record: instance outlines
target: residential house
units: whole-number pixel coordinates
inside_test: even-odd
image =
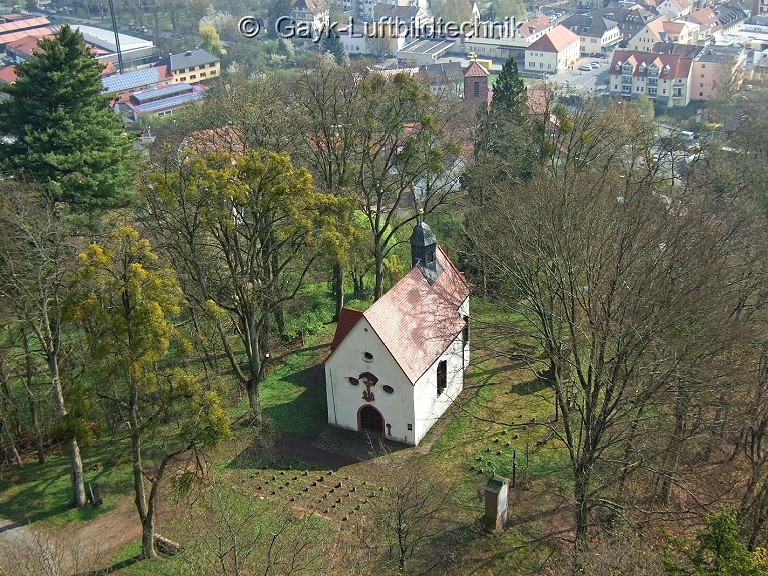
[[[173,83],[188,83],[193,84],[199,82],[208,80],[220,76],[221,72],[219,58],[202,49],[196,49],[182,53],[170,55],[157,64],[166,66],[172,75]]]
[[[621,41],[621,31],[616,22],[600,16],[594,17],[588,14],[574,14],[564,19],[560,24],[580,36],[580,53],[587,54],[604,53],[609,51]]]
[[[715,11],[718,16],[721,26],[721,34],[728,34],[740,29],[749,17],[749,12],[743,9],[738,2],[732,2],[727,4],[721,4],[716,7]]]
[[[297,33],[310,37],[317,38],[329,26],[330,12],[329,7],[325,0],[297,0],[295,4],[291,7],[290,14],[293,23],[296,27]]]
[[[612,3],[598,12],[599,16],[615,21],[620,29],[623,41],[627,41],[646,25],[659,17],[658,15],[645,9],[638,5],[627,8],[621,6],[616,3]]]
[[[400,6],[381,3],[374,5],[373,9],[374,19],[375,22],[388,24],[397,28],[395,29],[407,29],[412,28],[414,32],[413,37],[418,36],[416,29],[420,28],[424,24],[427,17],[427,12],[418,6]]]
[[[347,25],[341,25],[336,28],[346,53],[351,56],[356,55],[372,55],[378,57],[394,54],[415,38],[407,28],[398,29],[394,26],[388,26],[384,24],[354,21]]]
[[[693,0],[663,0],[658,6],[657,10],[659,14],[666,17],[671,20],[677,19],[689,15],[693,9]]]
[[[368,21],[372,21],[376,18],[375,11],[383,5],[402,7],[407,7],[411,6],[416,7],[426,14],[430,13],[430,7],[429,0],[336,0],[336,4],[344,13],[361,20]]]
[[[553,29],[553,24],[546,15],[540,15],[529,19],[519,24],[514,28],[500,26],[491,28],[490,33],[475,36],[473,32],[464,38],[464,47],[467,54],[473,53],[481,57],[494,58],[505,60],[512,57],[521,62],[524,58],[525,49],[531,44]]]
[[[525,51],[525,70],[534,72],[558,73],[569,68],[579,59],[580,51],[580,37],[564,26],[559,25],[530,45]]]
[[[739,89],[741,82],[743,69],[746,58],[746,52],[742,46],[706,46],[693,60],[691,100],[710,100],[719,96],[724,93],[728,93]]]
[[[719,20],[719,16],[711,6],[707,6],[693,12],[685,17],[684,20],[696,24],[699,28],[699,39],[703,41],[720,36],[722,31],[722,26]]]
[[[193,85],[186,83],[177,83],[171,85],[154,87],[132,93],[125,101],[118,104],[119,111],[124,112],[127,119],[135,122],[142,118],[167,116],[173,114],[175,110],[204,99],[204,88],[199,85]]]
[[[14,41],[8,42],[6,46],[6,53],[9,59],[15,63],[21,63],[30,59],[38,47],[38,42],[44,38],[54,39],[55,35],[51,33],[41,36],[33,36],[29,35]]]
[[[469,362],[469,284],[437,243],[434,233],[425,222],[419,221],[411,234],[412,268],[392,289],[365,311],[342,308],[329,356],[325,362],[326,392],[329,424],[416,446],[463,390],[464,372]]]
[[[655,44],[659,42],[671,42],[685,44],[695,44],[698,40],[698,25],[690,22],[682,21],[671,21],[666,17],[661,17],[649,23],[634,35],[629,41],[627,49],[631,51],[641,51],[650,52]]]
[[[447,94],[457,98],[463,98],[464,80],[464,70],[460,62],[439,63],[426,65],[419,68],[419,76],[427,80],[430,85],[431,91],[436,94]]]
[[[8,65],[0,69],[0,84],[13,84],[17,78],[14,65]]]
[[[248,148],[247,144],[247,140],[241,128],[231,125],[225,125],[214,128],[199,130],[191,132],[187,138],[185,138],[180,149],[182,151],[191,151],[197,154],[203,154],[215,152],[226,152],[236,156],[240,156],[245,153]]]
[[[27,38],[35,38],[39,39],[45,37],[54,35],[58,30],[58,26],[44,26],[30,29],[0,32],[0,50],[5,50],[9,44]]]
[[[614,54],[609,69],[609,93],[613,96],[635,99],[644,94],[653,100],[657,106],[672,107],[687,106],[691,99],[691,88],[693,64],[693,58],[669,54],[659,54],[640,51],[632,51],[616,50]]]

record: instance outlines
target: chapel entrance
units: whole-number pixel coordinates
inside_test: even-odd
[[[361,408],[358,415],[359,425],[359,431],[374,433],[380,435],[384,435],[384,420],[380,412],[372,406],[368,405]]]

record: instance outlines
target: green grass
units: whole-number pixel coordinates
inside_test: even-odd
[[[45,464],[29,463],[20,469],[7,467],[0,478],[0,516],[19,522],[41,522],[50,527],[65,527],[74,523],[87,521],[114,508],[132,484],[131,468],[123,463],[113,463],[116,454],[113,445],[83,450],[83,463],[86,484],[91,483],[103,499],[101,507],[87,507],[79,510],[71,507],[72,498],[69,459],[58,455],[51,456]]]
[[[260,386],[260,396],[263,412],[269,423],[272,430],[283,433],[305,434],[316,428],[326,418],[325,391],[321,362],[327,351],[325,345],[332,337],[336,325],[326,325],[319,334],[307,336],[303,347],[272,359],[275,367],[269,371],[265,379]],[[245,396],[230,408],[230,414],[234,417],[240,416],[248,410],[248,400]]]

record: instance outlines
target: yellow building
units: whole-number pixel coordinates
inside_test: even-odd
[[[173,78],[172,83],[186,83],[193,84],[206,81],[218,77],[221,73],[220,62],[219,58],[202,49],[197,49],[177,54],[172,54],[159,64],[166,64]]]

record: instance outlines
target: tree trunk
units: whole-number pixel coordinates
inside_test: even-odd
[[[144,483],[144,475],[141,446],[141,435],[138,418],[138,394],[136,390],[132,390],[131,394],[129,423],[131,432],[131,440],[133,467],[133,476],[136,508],[142,525],[142,558],[153,558],[157,556],[154,544],[154,520],[149,513]]]
[[[60,374],[58,359],[58,352],[60,347],[59,326],[57,321],[51,322],[47,309],[44,305],[42,312],[41,320],[43,324],[43,334],[38,333],[38,337],[45,346],[47,361],[53,387],[56,411],[60,422],[67,414]],[[84,484],[84,477],[79,446],[76,438],[72,437],[68,442],[73,493],[73,505],[78,508],[83,508],[87,503]],[[45,336],[44,340],[41,336]]]
[[[6,442],[4,445],[4,462],[9,461],[20,467],[24,464],[16,447],[15,440],[7,424],[2,420],[0,420],[0,431],[6,438]]]
[[[28,399],[30,415],[34,431],[38,462],[43,465],[46,460],[42,431],[40,425],[36,401],[32,388],[33,384],[33,379],[34,367],[32,363],[31,353],[26,330],[22,329],[22,342],[25,358],[25,374],[24,385]]]
[[[660,486],[656,496],[658,502],[664,505],[669,503],[673,481],[673,477],[677,470],[680,458],[681,446],[684,440],[685,424],[688,412],[689,393],[679,384],[676,391],[676,396],[674,410],[674,428],[667,447],[665,459],[662,467],[666,469],[666,473],[656,481]]]
[[[142,558],[153,558],[157,556],[154,539],[155,535],[155,531],[154,514],[148,514],[146,518],[142,522]]]
[[[0,364],[0,382],[2,386],[2,390],[8,409],[5,413],[6,417],[6,425],[9,425],[16,439],[22,438],[22,431],[20,421],[20,417],[21,409],[15,396],[12,392],[8,383],[7,377]],[[8,421],[10,418],[10,424]]]
[[[247,391],[249,402],[249,407],[253,417],[254,423],[259,426],[263,423],[260,400],[260,383],[255,381],[250,381],[247,386]]]
[[[86,505],[87,501],[84,484],[84,477],[81,457],[78,443],[76,439],[72,438],[68,443],[70,455],[70,463],[73,493],[73,505],[78,508],[82,508]]]
[[[335,263],[333,267],[333,289],[335,304],[335,309],[333,321],[338,322],[341,310],[344,305],[344,270],[340,263]]]
[[[379,239],[377,239],[375,249],[375,264],[374,262],[375,274],[374,301],[376,301],[382,297],[383,293],[383,250]]]
[[[588,492],[590,480],[590,475],[587,464],[582,463],[577,466],[574,476],[574,496],[575,504],[574,517],[575,537],[573,555],[573,573],[580,575],[584,573],[583,563],[588,552],[589,544],[589,535],[588,530],[589,524],[590,508],[588,500]]]
[[[247,321],[246,328],[248,337],[247,346],[248,366],[249,378],[246,384],[246,389],[249,401],[249,406],[252,416],[254,424],[259,426],[263,423],[260,400],[260,383],[263,376],[264,367],[261,360],[262,348],[261,346],[264,336],[261,323],[256,322],[255,311],[250,311]]]

